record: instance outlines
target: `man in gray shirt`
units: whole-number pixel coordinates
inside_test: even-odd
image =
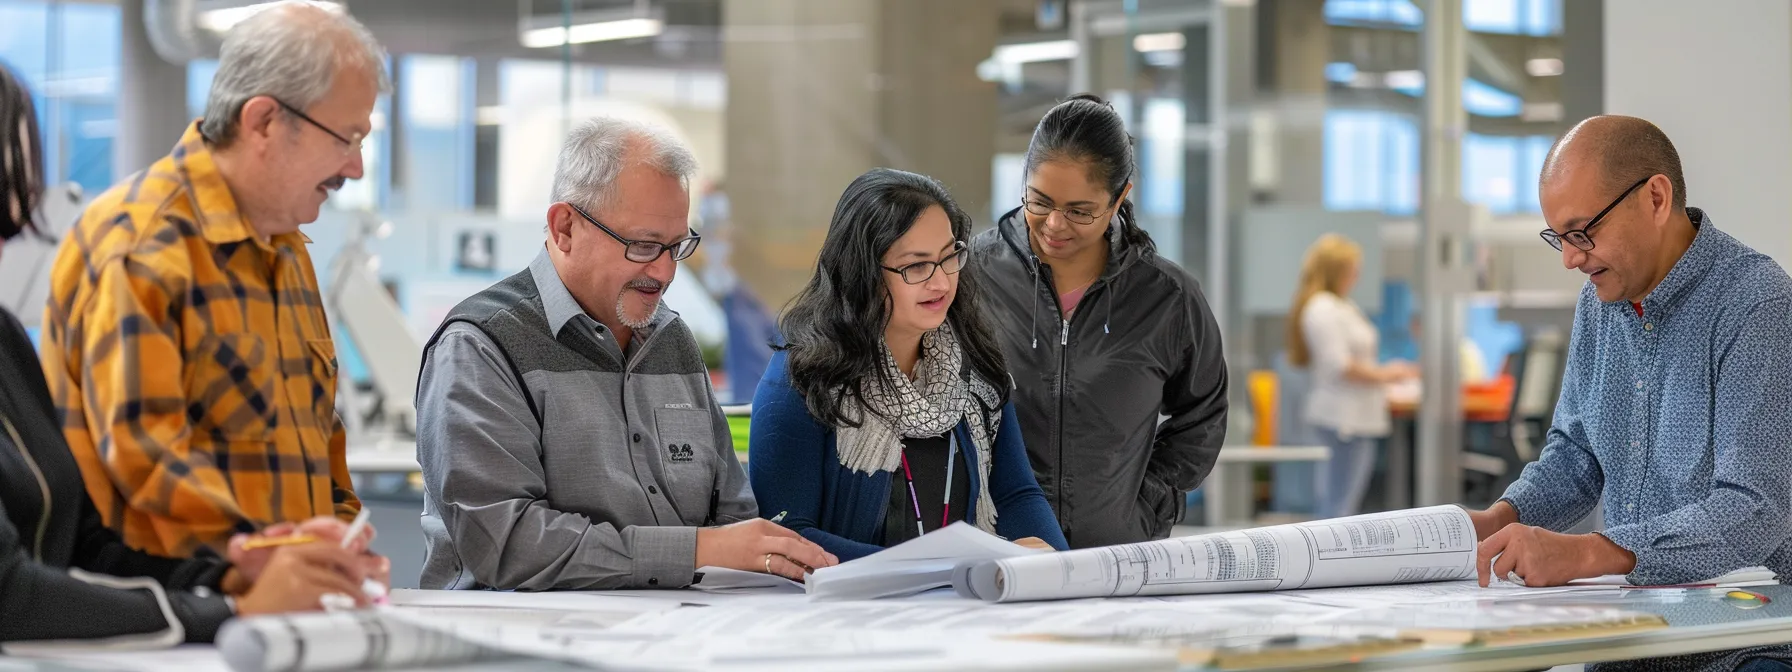
[[[689,179],[697,167],[691,152],[663,129],[617,119],[594,119],[574,129],[558,156],[545,248],[529,268],[464,301],[452,311],[426,347],[418,394],[418,452],[426,487],[423,525],[429,549],[421,581],[422,588],[527,590],[683,587],[692,583],[696,567],[713,566],[801,577],[805,569],[837,564],[833,556],[781,526],[757,517],[756,506],[694,338],[682,320],[659,302],[680,261],[694,251],[700,238],[687,227]]]

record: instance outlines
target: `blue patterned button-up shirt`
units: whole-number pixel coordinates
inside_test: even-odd
[[[1643,302],[1641,317],[1627,302],[1601,303],[1590,284],[1584,287],[1577,305],[1561,394],[1542,454],[1505,493],[1524,524],[1565,531],[1603,501],[1605,537],[1636,555],[1633,584],[1680,583],[1712,578],[1742,567],[1765,565],[1785,580],[1792,577],[1792,280],[1777,263],[1715,228],[1701,210],[1687,208],[1698,231],[1691,247]]]

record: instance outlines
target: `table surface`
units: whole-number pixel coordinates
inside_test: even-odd
[[[1660,614],[1670,623],[1667,629],[1577,640],[1501,647],[1425,650],[1342,665],[1306,668],[1329,670],[1417,670],[1442,669],[1480,671],[1533,670],[1566,664],[1613,661],[1718,651],[1766,645],[1792,644],[1792,587],[1766,586],[1747,589],[1768,597],[1771,601],[1755,609],[1745,609],[1718,598],[1725,591],[1695,590],[1629,590],[1524,598],[1529,603],[1596,605]],[[118,667],[0,657],[0,672],[57,672]],[[441,669],[488,670],[567,670],[567,666],[535,661],[513,662]],[[655,599],[679,599],[683,595],[702,603],[704,594],[693,591],[620,591],[614,595]],[[144,670],[156,667],[153,662],[160,654],[141,655]],[[526,600],[554,596],[517,596]],[[500,601],[506,596],[490,594]],[[116,665],[120,657],[107,661]]]

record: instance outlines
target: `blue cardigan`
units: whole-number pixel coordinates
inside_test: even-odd
[[[839,461],[833,429],[817,423],[789,378],[786,353],[775,353],[757,390],[750,427],[749,475],[762,517],[784,516],[780,523],[837,556],[843,562],[882,550],[874,543],[884,524],[893,474],[885,470],[869,475],[844,468]],[[1011,404],[1003,410],[1001,424],[994,441],[990,477],[993,499],[998,512],[997,531],[1008,539],[1038,537],[1060,551],[1068,546],[1041,488],[1037,484]],[[971,502],[978,501],[981,486],[976,450],[965,450]],[[961,446],[973,446],[967,423],[962,423],[954,430]],[[974,503],[964,514],[964,521],[974,522]]]

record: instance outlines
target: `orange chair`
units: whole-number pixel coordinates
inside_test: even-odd
[[[1255,446],[1276,446],[1278,383],[1276,373],[1271,370],[1255,370],[1248,374],[1247,385],[1253,419],[1252,441]]]

